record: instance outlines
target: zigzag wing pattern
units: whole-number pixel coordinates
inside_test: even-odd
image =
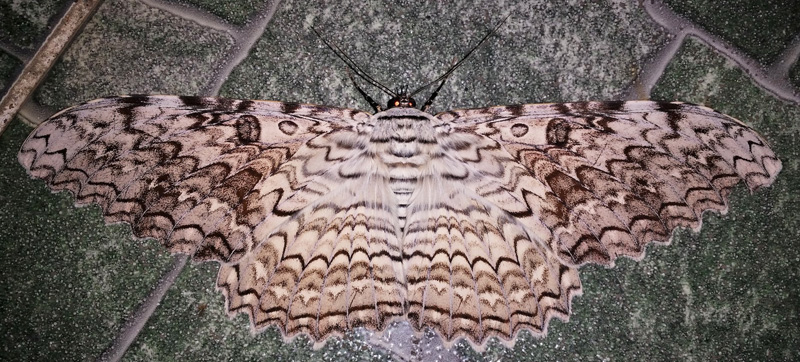
[[[59,112],[30,135],[19,153],[19,161],[33,176],[44,179],[54,191],[69,190],[75,195],[77,204],[98,203],[103,209],[107,222],[129,222],[138,237],[151,237],[161,240],[171,251],[192,254],[199,260],[234,261],[255,246],[251,230],[239,230],[253,223],[250,218],[262,219],[273,214],[281,218],[296,210],[299,206],[277,207],[278,201],[309,195],[302,188],[315,175],[304,175],[297,169],[283,165],[312,140],[329,132],[341,132],[353,126],[345,121],[352,118],[342,110],[277,102],[243,101],[215,98],[160,96],[130,96],[99,99]]]
[[[298,210],[278,226],[271,226],[269,218],[254,227],[254,233],[259,236],[258,247],[236,264],[222,264],[217,284],[227,297],[229,311],[247,311],[256,330],[276,324],[288,338],[302,331],[321,343],[331,335],[339,335],[350,329],[362,326],[375,331],[383,331],[390,321],[405,314],[405,282],[401,262],[402,247],[399,241],[399,223],[396,203],[390,190],[386,173],[376,166],[374,147],[363,125],[359,124],[360,132],[333,132],[323,136],[330,149],[324,153],[315,151],[315,139],[299,151],[284,167],[297,160],[297,168],[320,176],[301,186],[316,199],[311,202],[289,198],[277,205],[280,209]]]
[[[724,213],[732,187],[743,179],[751,190],[773,183],[782,165],[761,135],[739,121],[704,107],[686,104],[645,102],[599,102],[564,104],[538,104],[451,111],[437,115],[436,148],[428,165],[430,171],[419,175],[418,189],[409,206],[403,256],[408,288],[409,319],[415,328],[432,327],[447,341],[464,336],[479,350],[492,335],[512,344],[517,331],[528,329],[535,335],[545,335],[552,315],[567,320],[572,296],[582,293],[576,266],[591,262],[611,266],[619,255],[641,259],[649,242],[668,242],[675,227],[700,228],[702,213],[710,209]]]
[[[726,212],[728,196],[733,186],[743,179],[750,190],[772,184],[781,168],[781,164],[765,140],[753,130],[739,121],[704,107],[689,104],[634,101],[630,102],[597,102],[558,104],[537,104],[446,112],[437,116],[445,122],[452,122],[456,128],[477,133],[495,140],[526,172],[521,177],[509,172],[496,187],[477,190],[480,195],[509,194],[525,203],[527,210],[520,210],[518,203],[499,203],[495,204],[516,216],[568,265],[579,265],[590,262],[611,265],[619,254],[639,259],[644,255],[645,245],[651,242],[669,242],[673,230],[678,226],[699,229],[703,211]]]
[[[400,255],[396,232],[397,222],[389,202],[381,198],[387,192],[348,198],[364,187],[341,173],[342,165],[362,163],[365,144],[355,130],[357,124],[370,118],[368,114],[352,110],[289,103],[172,96],[129,96],[95,100],[60,112],[31,133],[17,157],[32,176],[44,179],[53,190],[70,190],[78,204],[98,203],[103,209],[106,222],[130,222],[136,236],[158,238],[170,251],[191,254],[195,260],[215,260],[222,263],[218,284],[226,296],[230,312],[247,311],[256,330],[273,322],[290,335],[303,330],[318,338],[361,324],[381,330],[393,315],[402,314],[403,292],[397,279]],[[373,183],[375,190],[387,189],[385,184]]]
[[[463,337],[480,350],[493,335],[511,343],[521,329],[545,336],[550,318],[568,319],[572,297],[582,292],[577,267],[586,263],[612,264],[619,255],[640,259],[648,243],[669,241],[675,227],[700,228],[703,211],[726,212],[729,193],[741,179],[753,190],[773,183],[782,165],[763,138],[739,121],[701,106],[643,101],[521,105],[452,111],[434,116],[412,108],[392,108],[373,116],[356,110],[288,103],[171,96],[131,96],[96,100],[58,113],[29,136],[18,156],[31,175],[44,179],[53,190],[70,190],[79,204],[100,203],[107,222],[129,222],[137,236],[157,238],[170,250],[221,263],[217,284],[231,313],[247,312],[255,331],[275,324],[287,338],[303,332],[322,344],[329,337],[359,326],[382,332],[392,320],[406,318],[417,331],[430,326],[449,343]]]
[[[409,306],[408,318],[415,328],[432,327],[448,342],[464,336],[478,349],[482,349],[489,338],[495,336],[511,344],[519,331],[528,330],[539,337],[546,334],[549,320],[554,316],[567,320],[572,297],[582,292],[577,269],[573,266],[564,265],[533,230],[525,225],[532,218],[522,218],[519,212],[527,209],[523,199],[517,199],[509,190],[503,190],[503,180],[526,177],[527,170],[516,162],[496,141],[473,132],[449,127],[440,127],[449,129],[437,135],[438,152],[444,156],[431,159],[429,166],[430,173],[421,177],[415,197],[409,208],[404,247],[404,262],[407,278]]]

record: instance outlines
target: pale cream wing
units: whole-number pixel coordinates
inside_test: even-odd
[[[313,201],[287,199],[277,204],[281,208],[302,208],[276,226],[270,225],[270,218],[254,226],[253,232],[262,238],[257,247],[238,262],[221,265],[218,284],[227,297],[230,311],[245,311],[250,315],[256,329],[278,324],[287,337],[303,331],[320,343],[332,335],[339,335],[355,327],[364,327],[374,331],[384,331],[389,322],[404,315],[405,281],[401,263],[402,250],[399,241],[399,227],[396,202],[384,177],[375,177],[375,161],[369,151],[368,134],[342,133],[325,134],[323,142],[310,141],[294,155],[300,164],[291,167],[299,174],[320,174],[313,182],[300,187],[315,197]]]
[[[18,159],[31,175],[45,180],[53,190],[70,190],[78,204],[99,203],[108,222],[130,222],[136,236],[158,238],[170,251],[191,254],[195,260],[216,260],[222,264],[218,284],[225,294],[230,312],[247,311],[256,330],[275,324],[287,335],[305,331],[318,341],[358,324],[381,330],[392,317],[402,314],[402,272],[394,212],[379,184],[371,184],[376,193],[347,198],[365,187],[341,165],[360,160],[365,146],[355,128],[371,116],[360,111],[289,103],[172,96],[129,96],[95,100],[60,112],[37,128],[22,146]]]
[[[437,116],[465,133],[470,131],[495,140],[527,172],[521,175],[506,172],[501,182],[477,191],[482,195],[499,195],[524,201],[527,209],[519,209],[520,204],[496,204],[518,217],[528,229],[544,242],[568,265],[578,265],[589,262],[612,265],[618,255],[641,258],[648,242],[669,242],[673,230],[678,226],[699,229],[703,211],[726,212],[728,196],[734,186],[742,179],[751,190],[770,185],[781,169],[781,163],[762,136],[741,122],[705,107],[690,104],[643,101],[625,102],[599,102],[506,106],[447,112]]]
[[[551,316],[569,317],[571,297],[582,292],[576,267],[589,262],[612,265],[618,255],[641,258],[648,242],[668,242],[676,226],[699,228],[703,211],[725,212],[731,187],[743,179],[751,190],[771,184],[782,166],[764,139],[745,124],[704,107],[684,104],[647,102],[595,102],[591,103],[522,105],[446,112],[437,116],[446,126],[437,127],[444,131],[436,136],[440,157],[435,158],[408,211],[404,258],[408,287],[409,319],[416,328],[431,327],[448,341],[464,336],[479,350],[492,335],[512,343],[518,330],[529,330],[535,335],[544,335]]]
[[[501,190],[505,181],[526,177],[527,170],[513,159],[496,141],[473,132],[452,128],[436,136],[439,149],[422,177],[409,208],[404,241],[404,264],[408,288],[408,318],[414,328],[432,327],[449,343],[462,336],[480,350],[493,335],[511,343],[519,331],[528,330],[539,336],[546,334],[548,324],[553,315],[567,320],[572,296],[582,293],[577,268],[562,263],[558,257],[526,223],[536,219],[520,215],[527,209],[523,198],[515,198],[510,192]]]

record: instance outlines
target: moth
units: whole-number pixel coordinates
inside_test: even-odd
[[[414,329],[432,328],[447,344],[463,337],[480,350],[491,336],[511,343],[522,329],[544,337],[551,317],[569,319],[571,299],[582,292],[578,268],[589,263],[611,266],[620,255],[641,260],[648,243],[668,243],[676,227],[699,229],[704,211],[726,212],[730,190],[742,180],[751,191],[773,184],[782,164],[763,137],[740,121],[699,105],[646,101],[620,101],[515,105],[447,111],[435,115],[425,112],[449,74],[478,46],[434,82],[442,82],[421,109],[415,108],[414,93],[383,90],[393,96],[384,110],[357,86],[376,112],[307,104],[203,97],[137,95],[97,99],[59,112],[38,127],[24,143],[17,158],[33,177],[43,179],[54,191],[69,190],[79,204],[100,204],[106,223],[129,222],[136,237],[157,239],[171,252],[191,255],[195,261],[216,261],[221,265],[216,283],[230,314],[246,313],[255,332],[275,325],[287,339],[303,333],[319,344],[356,326],[380,333],[393,321],[408,321]],[[373,80],[345,57],[340,56],[357,75],[374,85]]]

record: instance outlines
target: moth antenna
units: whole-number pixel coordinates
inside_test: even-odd
[[[445,73],[432,81],[418,88],[409,94],[409,97],[414,95],[436,83],[442,81],[424,104],[422,108],[423,112],[427,110],[433,102],[439,91],[451,74],[469,58],[480,46],[486,42],[491,35],[495,34],[500,27],[507,21],[511,14],[509,14],[504,18],[492,29],[457,62],[450,67]]]
[[[397,94],[376,80],[357,65],[358,64],[336,45],[331,43],[327,40],[312,26],[311,29],[317,36],[338,58],[344,62],[349,69],[359,77],[365,80],[365,81],[379,89],[391,97],[397,96]],[[359,89],[363,96],[364,92]]]

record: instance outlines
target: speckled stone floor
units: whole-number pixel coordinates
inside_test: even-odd
[[[193,0],[106,0],[89,21],[0,140],[0,360],[262,360],[701,360],[800,360],[800,106],[800,65],[800,3],[792,0],[535,1],[495,2],[334,1],[321,3]],[[75,208],[69,194],[51,194],[41,181],[29,179],[16,160],[16,152],[38,116],[97,97],[129,93],[206,95],[290,101],[369,109],[349,83],[344,65],[318,40],[309,27],[313,25],[386,86],[417,85],[436,77],[508,13],[512,15],[496,35],[453,75],[436,100],[433,111],[504,104],[623,99],[681,100],[706,105],[745,121],[768,139],[784,164],[775,185],[750,195],[742,186],[734,191],[727,216],[705,214],[702,232],[679,231],[671,246],[651,246],[644,261],[620,260],[614,270],[591,266],[581,269],[584,294],[574,300],[570,322],[553,321],[544,340],[522,333],[513,349],[494,342],[480,355],[463,343],[446,350],[434,335],[412,336],[400,327],[394,335],[381,338],[358,332],[314,350],[306,337],[285,343],[274,328],[253,337],[245,314],[229,320],[224,311],[223,296],[214,289],[216,263],[196,264],[169,255],[155,240],[134,240],[127,225],[104,226],[98,207]],[[70,1],[0,0],[0,87],[8,87]]]

